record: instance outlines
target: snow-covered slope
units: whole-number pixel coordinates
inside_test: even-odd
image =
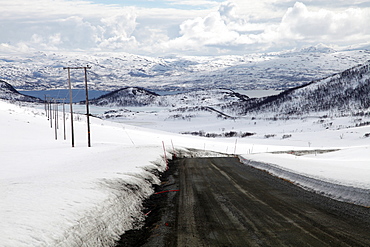
[[[143,198],[148,196],[153,192],[152,183],[157,183],[158,179],[149,171],[164,170],[165,164],[160,155],[162,151],[161,142],[149,133],[141,135],[129,126],[118,124],[107,127],[97,119],[91,118],[91,126],[93,130],[93,144],[91,148],[87,148],[85,134],[86,122],[75,119],[75,148],[71,148],[70,130],[67,124],[67,140],[63,140],[62,120],[58,132],[58,141],[54,137],[54,129],[51,129],[43,110],[24,108],[0,100],[0,151],[1,155],[0,170],[0,246],[63,246],[67,247],[80,246],[113,246],[115,241],[124,231],[137,227],[144,216],[141,212]],[[141,149],[131,143],[126,137],[127,130],[134,137],[135,144],[139,146],[144,144],[147,148]]]
[[[126,87],[104,95],[90,101],[91,104],[101,106],[108,106],[112,107],[117,106],[121,107],[134,106],[164,106],[179,107],[202,106],[220,106],[220,105],[246,101],[250,97],[240,94],[229,89],[196,90],[188,92],[161,96],[153,92],[151,92],[143,88],[135,87]]]
[[[151,92],[143,88],[135,87],[126,87],[121,89],[120,89],[101,96],[96,99],[91,100],[90,103],[94,105],[103,106],[143,106],[156,104],[158,102],[157,99],[159,96],[158,94]]]
[[[370,169],[369,165],[370,156],[369,147],[370,125],[356,128],[346,126],[352,124],[352,117],[331,119],[332,128],[328,129],[316,118],[273,121],[269,120],[245,118],[233,119],[216,118],[208,114],[200,114],[189,119],[178,117],[169,119],[169,112],[152,113],[151,118],[136,113],[126,120],[130,125],[91,118],[92,148],[87,148],[85,115],[75,115],[75,148],[71,148],[69,123],[67,127],[67,140],[63,139],[63,127],[58,128],[58,141],[54,138],[55,133],[42,110],[12,104],[7,101],[0,101],[0,152],[1,156],[0,169],[0,246],[58,246],[62,247],[93,246],[113,246],[115,241],[124,231],[140,226],[144,217],[141,202],[153,192],[151,185],[160,181],[149,171],[165,170],[163,142],[167,152],[187,148],[212,151],[242,155],[246,163],[257,166],[254,160],[271,163],[265,164],[263,168],[278,176],[288,179],[300,186],[310,189],[337,199],[370,207]],[[214,138],[197,137],[173,133],[173,132],[193,130],[228,132],[248,131],[256,134],[242,138],[238,136]],[[144,122],[151,128],[163,129],[167,132],[133,126]],[[364,116],[362,121],[370,121],[368,116]],[[58,114],[60,124],[63,114]],[[99,110],[92,107],[91,111]]]
[[[32,102],[42,102],[42,100],[31,96],[24,95],[18,92],[13,86],[6,82],[2,80],[0,80],[0,99],[12,101]]]
[[[168,95],[164,96],[164,100],[170,105],[174,107],[195,106],[206,106],[217,107],[226,103],[241,102],[245,101],[250,98],[245,95],[236,92],[230,89],[216,88],[215,89],[201,90],[200,89],[180,94],[172,95]]]
[[[244,106],[247,113],[268,112],[278,115],[300,115],[311,112],[323,112],[323,111],[339,114],[359,113],[367,110],[370,106],[370,60],[366,63],[355,67],[321,80],[315,81],[306,85],[284,91],[278,95],[268,97],[260,102],[249,102],[249,104]]]
[[[126,88],[104,95],[97,99],[92,101],[92,104],[108,106],[118,106],[122,107],[135,106],[162,106],[171,107],[172,111],[195,111],[204,110],[208,111],[210,109],[205,107],[212,107],[226,115],[235,116],[242,116],[246,114],[257,114],[261,113],[269,115],[281,116],[301,115],[314,112],[325,112],[338,115],[349,114],[365,114],[370,105],[370,60],[366,64],[359,65],[323,79],[319,80],[294,88],[286,90],[279,94],[263,98],[251,98],[228,89],[195,90],[190,92],[171,95],[161,96],[141,88]]]
[[[93,89],[111,91],[130,86],[139,86],[155,91],[184,90],[203,88],[258,89],[273,88],[286,89],[325,77],[362,63],[368,60],[369,52],[365,50],[337,51],[323,47],[313,47],[298,51],[291,51],[278,53],[258,54],[250,54],[242,56],[187,57],[170,57],[156,58],[140,56],[125,53],[93,54],[65,53],[44,53],[0,55],[0,78],[9,82],[18,89],[29,90],[44,89],[67,88],[67,73],[62,66],[92,66],[88,73],[89,88]],[[72,77],[73,87],[80,88],[84,87],[83,71],[73,70]]]

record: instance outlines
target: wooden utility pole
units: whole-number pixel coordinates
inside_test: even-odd
[[[63,124],[64,136],[64,140],[66,140],[66,133],[65,118],[65,99],[63,99]]]
[[[44,105],[46,117],[48,117],[47,108],[47,98],[45,94],[44,97]]]
[[[57,136],[58,122],[58,115],[57,113],[58,109],[58,105],[56,101],[56,99],[54,99],[53,115],[54,117],[55,122],[54,123],[55,136],[55,140],[57,140]]]
[[[49,120],[49,96],[48,98],[45,94],[45,109],[47,120]]]
[[[72,147],[74,147],[74,139],[73,122],[73,118],[72,99],[72,93],[70,77],[70,70],[73,69],[84,69],[85,75],[85,81],[86,101],[86,110],[87,122],[88,142],[88,147],[91,147],[90,134],[90,122],[89,117],[90,113],[89,113],[88,94],[87,75],[87,69],[91,69],[91,67],[90,66],[87,66],[83,67],[65,67],[62,69],[67,69],[68,71],[68,81],[69,85],[70,103],[71,119],[72,143]]]
[[[71,126],[71,133],[72,147],[74,147],[74,133],[73,118],[73,114],[72,97],[72,90],[70,76],[70,67],[65,67],[62,69],[67,69],[68,71],[68,77],[69,93],[69,98],[70,110]]]
[[[52,122],[53,118],[52,111],[52,106],[51,97],[49,100],[49,112],[50,126],[52,129]]]
[[[90,117],[89,108],[89,104],[88,93],[87,76],[87,69],[92,67],[84,67],[85,79],[85,84],[86,100],[86,108],[87,124],[88,141],[88,147],[91,147],[90,130],[90,124],[89,115]]]

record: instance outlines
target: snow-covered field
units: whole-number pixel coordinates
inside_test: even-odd
[[[55,133],[42,109],[14,105],[0,100],[0,151],[1,155],[0,176],[0,246],[109,246],[125,231],[139,226],[137,222],[145,217],[141,213],[141,201],[153,192],[151,183],[157,183],[158,179],[151,171],[165,169],[163,142],[167,151],[167,155],[175,149],[192,148],[239,155],[244,162],[259,167],[279,176],[290,179],[301,186],[318,191],[338,199],[364,205],[370,207],[370,137],[365,137],[370,131],[370,126],[354,127],[358,123],[370,121],[369,117],[322,118],[315,116],[292,120],[275,120],[253,119],[249,117],[236,119],[222,119],[209,112],[184,113],[184,118],[163,109],[133,109],[114,122],[91,118],[91,133],[92,147],[87,148],[86,121],[84,116],[75,115],[75,148],[71,147],[69,118],[66,123],[67,140],[63,140],[63,121],[59,120],[58,140],[55,140]],[[242,133],[247,132],[256,134],[246,137],[222,137],[210,138],[179,134],[179,132],[197,132],[222,134],[232,132]],[[103,109],[93,107],[92,112],[100,113]],[[266,161],[269,165],[258,163]]]

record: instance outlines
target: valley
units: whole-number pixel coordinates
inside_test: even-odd
[[[160,186],[160,175],[168,169],[168,157],[216,157],[235,156],[242,162],[239,166],[263,171],[264,177],[278,177],[302,194],[309,191],[346,205],[355,205],[367,214],[370,204],[369,162],[370,114],[370,68],[367,51],[327,51],[307,50],[296,53],[255,56],[250,55],[242,61],[241,57],[205,58],[180,58],[152,59],[124,54],[125,60],[103,57],[65,56],[40,53],[28,58],[3,59],[0,84],[0,150],[2,159],[0,179],[1,187],[0,216],[0,242],[8,246],[114,246],[122,234],[143,227],[147,212],[142,202],[154,193],[154,186]],[[91,90],[106,91],[90,101],[92,147],[86,147],[86,112],[84,102],[74,102],[73,107],[73,119],[68,110],[62,114],[62,104],[50,102],[47,109],[43,99],[20,94],[17,90],[61,89],[56,96],[65,91],[66,76],[61,68],[65,61],[83,63],[94,61],[95,68],[88,77]],[[243,90],[270,89],[269,95],[252,95]],[[84,89],[78,74],[74,74],[74,90]],[[69,122],[74,122],[75,147],[71,147],[72,127]],[[345,219],[338,227],[343,230],[347,224]],[[345,240],[350,242],[354,239],[348,233]],[[31,69],[24,70],[26,62]]]

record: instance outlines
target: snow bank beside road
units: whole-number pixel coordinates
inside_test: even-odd
[[[71,149],[70,140],[54,140],[54,132],[42,111],[22,108],[0,101],[0,153],[1,157],[0,172],[0,246],[22,246],[110,246],[124,231],[137,227],[137,222],[144,217],[141,212],[141,201],[153,192],[152,183],[160,182],[149,170],[165,170],[165,162],[159,157],[163,152],[157,133],[136,133],[134,129],[115,124],[110,125],[97,119],[92,119],[92,132],[93,148],[87,148],[86,125],[84,121],[75,121],[76,147]],[[128,135],[132,135],[133,139],[129,140]],[[58,131],[60,137],[63,128]],[[150,161],[157,161],[154,165]]]
[[[288,180],[306,189],[317,192],[337,200],[356,204],[364,206],[370,206],[370,156],[369,147],[361,147],[359,148],[351,148],[338,151],[318,155],[296,156],[292,154],[263,154],[241,155],[241,161],[259,169],[265,170],[274,175]]]

